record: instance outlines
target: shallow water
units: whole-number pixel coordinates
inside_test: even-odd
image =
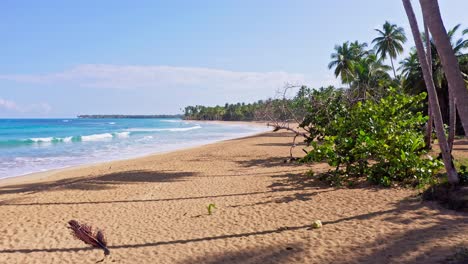
[[[267,127],[253,126],[245,124],[231,124],[187,122],[179,119],[0,119],[0,178],[4,178],[72,166],[114,160],[130,158],[166,151],[205,144],[217,141],[250,135],[267,130]]]

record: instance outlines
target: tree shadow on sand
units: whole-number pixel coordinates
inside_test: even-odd
[[[42,183],[23,184],[11,185],[0,187],[0,195],[4,194],[23,193],[33,193],[52,190],[61,190],[65,189],[78,190],[104,190],[113,188],[120,184],[144,183],[159,182],[171,182],[184,180],[184,178],[195,175],[194,172],[161,171],[153,171],[134,170],[130,171],[127,171],[111,173],[95,177],[90,176],[66,179]]]
[[[290,132],[267,132],[259,134],[256,135],[248,136],[240,138],[230,139],[226,141],[242,141],[245,139],[249,139],[268,138],[276,137],[287,138],[293,138],[294,136],[294,134]]]
[[[303,244],[296,243],[292,244],[288,244],[258,248],[224,252],[220,254],[211,254],[198,257],[189,258],[178,263],[202,263],[206,264],[233,263],[251,264],[264,263],[291,263],[294,259],[295,256],[300,254],[304,251]]]
[[[353,257],[346,254],[337,254],[330,257],[330,263],[467,263],[458,261],[454,247],[433,246],[429,252],[420,250],[421,246],[437,242],[441,239],[464,235],[464,231],[468,225],[468,218],[461,216],[454,219],[448,219],[440,217],[440,212],[431,204],[422,203],[415,199],[408,199],[395,204],[394,208],[387,210],[382,210],[338,219],[331,221],[323,221],[323,228],[326,229],[333,225],[360,220],[361,226],[365,227],[366,221],[377,217],[381,219],[382,225],[391,224],[400,224],[409,221],[424,221],[428,219],[432,221],[417,229],[405,229],[382,236],[372,241],[367,240],[355,242],[349,249],[352,251],[364,248],[373,249],[371,254],[363,254]],[[182,263],[264,263],[281,263],[281,259],[285,261],[298,252],[315,250],[305,243],[298,245],[287,245],[281,248],[266,250],[261,246],[248,251],[226,252],[188,260]],[[115,244],[108,246],[112,250],[134,248],[153,248],[164,245],[188,244],[194,243],[194,247],[200,242],[235,239],[235,238],[256,237],[287,232],[321,232],[311,228],[310,224],[306,225],[286,226],[273,229],[241,233],[217,235],[195,238],[184,238],[172,240],[130,244]],[[0,250],[0,254],[17,253],[48,252],[74,252],[94,249],[85,247],[77,248],[52,248],[4,249]],[[420,210],[427,206],[430,210]],[[454,262],[444,261],[453,259]],[[408,212],[415,213],[408,216]],[[461,248],[465,245],[456,245]]]
[[[402,208],[397,208],[384,213],[390,216],[383,218],[382,225],[387,222],[405,225],[417,221],[424,225],[419,228],[406,229],[403,231],[397,231],[390,234],[379,237],[376,241],[366,242],[361,244],[355,245],[347,250],[353,251],[365,248],[372,253],[350,258],[343,256],[337,257],[334,261],[341,263],[349,262],[352,263],[403,263],[468,263],[468,255],[464,256],[456,256],[458,248],[468,249],[468,243],[466,242],[468,223],[468,217],[458,217],[454,219],[449,219],[438,217],[438,213],[428,215],[417,210],[424,206],[433,207],[425,203],[418,202],[414,203],[408,203]],[[449,246],[444,246],[442,240],[448,242],[458,237],[459,240],[466,241],[461,244]],[[410,217],[402,217],[398,215],[406,211],[418,211]],[[340,219],[339,221],[325,222],[326,225],[337,223],[341,221],[347,221],[350,219]],[[357,220],[366,220],[357,216]],[[381,212],[375,214],[375,216],[382,215]],[[365,221],[360,224],[365,225]]]
[[[238,161],[236,161],[240,166],[249,168],[256,167],[262,167],[266,168],[277,167],[294,167],[303,166],[303,165],[296,163],[292,162],[288,162],[289,157],[285,156],[283,157],[272,157],[257,159],[250,159]]]

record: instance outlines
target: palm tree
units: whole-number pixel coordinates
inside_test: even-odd
[[[415,49],[412,49],[407,57],[400,62],[400,66],[398,69],[401,73],[403,80],[402,84],[406,92],[413,94],[418,94],[426,90],[422,72],[417,53]]]
[[[399,27],[395,24],[392,24],[386,21],[382,29],[375,29],[380,35],[374,39],[371,43],[375,43],[375,47],[377,52],[381,57],[383,59],[390,57],[392,67],[395,79],[396,77],[396,73],[395,68],[393,63],[393,59],[396,59],[397,55],[403,52],[403,45],[407,39],[405,35],[403,27]]]
[[[457,173],[453,165],[451,156],[449,151],[449,147],[445,133],[440,109],[435,86],[431,74],[431,69],[429,69],[429,65],[427,60],[423,44],[420,34],[416,18],[410,0],[402,0],[411,28],[413,36],[416,46],[417,52],[426,85],[427,91],[429,95],[430,104],[432,108],[431,110],[434,118],[434,123],[441,150],[442,158],[447,172],[448,180],[451,184],[458,184],[459,178]]]
[[[350,46],[349,42],[344,42],[341,46],[337,44],[334,48],[335,52],[331,54],[332,61],[328,65],[329,69],[335,68],[334,73],[336,77],[340,76],[342,83],[349,83],[353,80],[354,76],[355,53]]]
[[[443,70],[448,81],[449,93],[453,93],[455,104],[460,115],[461,122],[465,132],[468,131],[468,91],[466,88],[465,82],[461,73],[459,64],[448,35],[445,29],[441,16],[439,6],[437,0],[420,0],[424,20],[427,21],[427,24],[431,33],[443,66]]]
[[[366,49],[368,45],[367,43],[359,43],[356,39],[356,41],[350,43],[350,48],[352,52],[352,56],[355,61],[359,60],[361,58],[369,53]]]
[[[355,64],[355,78],[351,85],[352,88],[357,89],[359,97],[366,99],[368,94],[374,96],[384,94],[377,92],[377,88],[382,87],[381,83],[385,81],[391,79],[387,72],[392,68],[382,63],[382,59],[379,59],[375,53],[371,52],[367,52],[367,56],[365,56],[360,59]]]

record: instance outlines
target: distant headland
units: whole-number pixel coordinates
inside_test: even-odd
[[[164,115],[79,115],[76,117],[81,118],[96,118],[94,119],[101,118],[101,119],[108,118],[153,118],[182,118],[185,116],[183,115],[168,115],[162,114]]]

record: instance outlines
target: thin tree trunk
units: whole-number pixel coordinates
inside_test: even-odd
[[[425,136],[425,144],[427,149],[432,149],[432,140],[433,122],[433,117],[432,113],[431,106],[430,102],[428,100],[428,113],[429,117],[427,123],[426,131]]]
[[[430,100],[428,100],[428,114],[429,118],[427,124],[425,139],[426,147],[427,149],[431,149],[433,124],[433,115],[432,113]],[[431,43],[429,34],[429,30],[427,26],[427,23],[424,23],[425,32],[426,44],[426,58],[428,65],[428,67],[430,70],[431,79],[433,79],[432,72],[432,62]]]
[[[454,140],[455,139],[456,123],[456,107],[454,98],[453,93],[449,91],[449,109],[450,113],[449,116],[450,120],[449,123],[449,127],[448,142],[450,154],[452,152]]]
[[[459,183],[459,177],[453,165],[443,125],[442,117],[440,109],[433,79],[431,77],[430,71],[425,53],[424,48],[416,18],[410,0],[402,0],[411,28],[414,40],[416,45],[418,57],[420,62],[430,101],[434,118],[434,123],[441,150],[442,157],[447,173],[449,182],[454,185]]]
[[[392,57],[390,56],[391,63],[394,75],[395,80],[396,78],[396,73],[393,61]]]
[[[427,23],[430,30],[439,54],[443,68],[445,74],[449,85],[449,93],[453,93],[455,104],[460,115],[461,122],[465,132],[465,134],[468,133],[468,92],[460,70],[458,61],[455,55],[451,44],[442,20],[437,0],[420,0],[422,10],[424,19]]]

